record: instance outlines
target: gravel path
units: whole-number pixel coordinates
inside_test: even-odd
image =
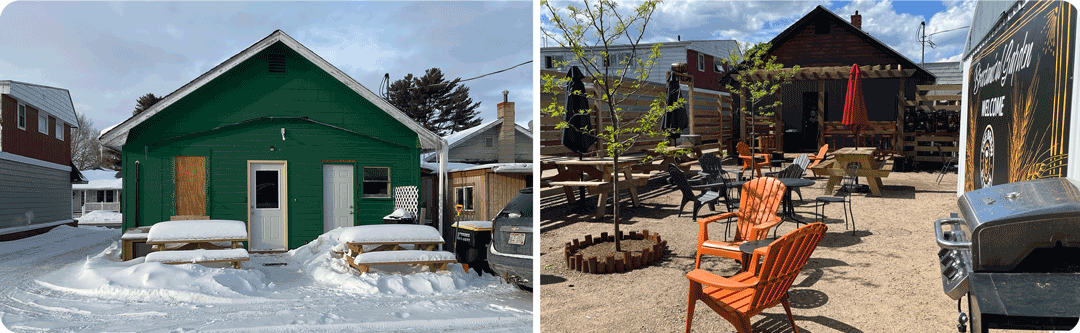
[[[856,235],[845,229],[841,204],[826,206],[828,232],[790,290],[792,309],[800,332],[956,332],[956,303],[943,293],[941,285],[932,222],[957,211],[956,176],[948,177],[939,185],[935,183],[935,175],[927,172],[893,173],[884,180],[884,197],[853,196]],[[567,270],[562,256],[564,243],[573,238],[613,230],[609,215],[603,223],[588,220],[595,209],[595,195],[570,206],[562,196],[543,198],[541,257],[541,330],[549,332],[602,331],[676,332],[684,330],[688,283],[684,275],[693,268],[697,229],[686,208],[682,217],[676,216],[681,196],[671,185],[661,185],[655,176],[648,186],[642,189],[642,207],[625,207],[621,229],[658,231],[669,243],[669,252],[657,265],[622,274],[592,275]],[[731,332],[734,327],[699,301],[694,317],[693,330],[699,332]],[[756,332],[791,332],[790,327],[781,305],[751,318]],[[734,260],[710,259],[702,267],[728,277],[737,272],[738,264]],[[819,179],[815,185],[801,190],[808,200],[821,195],[826,181]],[[816,220],[813,207],[807,204],[795,207],[804,219]],[[785,222],[778,227],[780,235],[795,229],[795,224]],[[712,235],[723,238],[722,227]],[[710,215],[707,207],[701,210]]]

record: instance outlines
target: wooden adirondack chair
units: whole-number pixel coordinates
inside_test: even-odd
[[[770,154],[752,154],[748,145],[744,142],[740,142],[735,146],[739,156],[743,161],[743,168],[741,172],[743,172],[750,168],[757,172],[758,177],[762,177],[761,166],[767,166],[771,172],[772,168],[772,165],[770,161]],[[764,158],[764,162],[757,162],[757,158]]]
[[[806,169],[812,168],[816,166],[827,157],[829,145],[825,143],[819,150],[818,154],[808,156],[812,162]]]
[[[698,220],[699,228],[698,242],[695,269],[700,267],[702,255],[711,255],[724,257],[742,261],[743,257],[738,247],[742,242],[762,239],[766,237],[769,230],[783,221],[776,213],[786,188],[779,180],[769,177],[764,177],[751,180],[742,187],[739,210],[708,217]],[[735,238],[730,242],[710,240],[708,234],[708,224],[732,217],[737,217]]]
[[[767,247],[755,250],[752,259],[753,266],[750,270],[736,274],[729,278],[722,277],[697,268],[686,275],[689,280],[688,306],[686,325],[686,333],[690,332],[696,301],[700,300],[734,325],[739,333],[752,333],[750,317],[779,304],[783,305],[794,332],[799,332],[790,309],[787,292],[827,229],[823,223],[813,223],[800,228],[775,241]],[[763,255],[764,263],[756,265]]]

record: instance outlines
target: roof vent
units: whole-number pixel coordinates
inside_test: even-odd
[[[286,74],[286,53],[268,53],[268,72],[271,74]]]

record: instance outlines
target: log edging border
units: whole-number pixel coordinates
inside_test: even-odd
[[[600,274],[621,273],[645,267],[659,260],[667,249],[667,244],[658,233],[650,233],[647,229],[640,232],[631,231],[628,236],[623,237],[621,230],[619,234],[621,239],[646,240],[654,242],[653,247],[644,249],[639,255],[629,252],[623,252],[621,257],[616,259],[617,255],[610,255],[603,258],[598,258],[594,256],[584,257],[578,250],[594,244],[605,242],[613,242],[615,239],[614,235],[610,235],[606,232],[601,233],[597,238],[592,235],[585,235],[583,241],[576,238],[570,242],[566,242],[564,250],[564,257],[568,269],[585,273]]]

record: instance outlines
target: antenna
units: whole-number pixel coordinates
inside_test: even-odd
[[[934,35],[946,32],[967,28],[971,26],[966,26],[935,32],[928,35],[926,33],[926,22],[922,21],[919,28],[917,32],[917,39],[922,45],[922,59],[920,65],[924,64],[925,58],[925,48],[928,43],[931,48],[935,48],[936,44],[929,39]]]

